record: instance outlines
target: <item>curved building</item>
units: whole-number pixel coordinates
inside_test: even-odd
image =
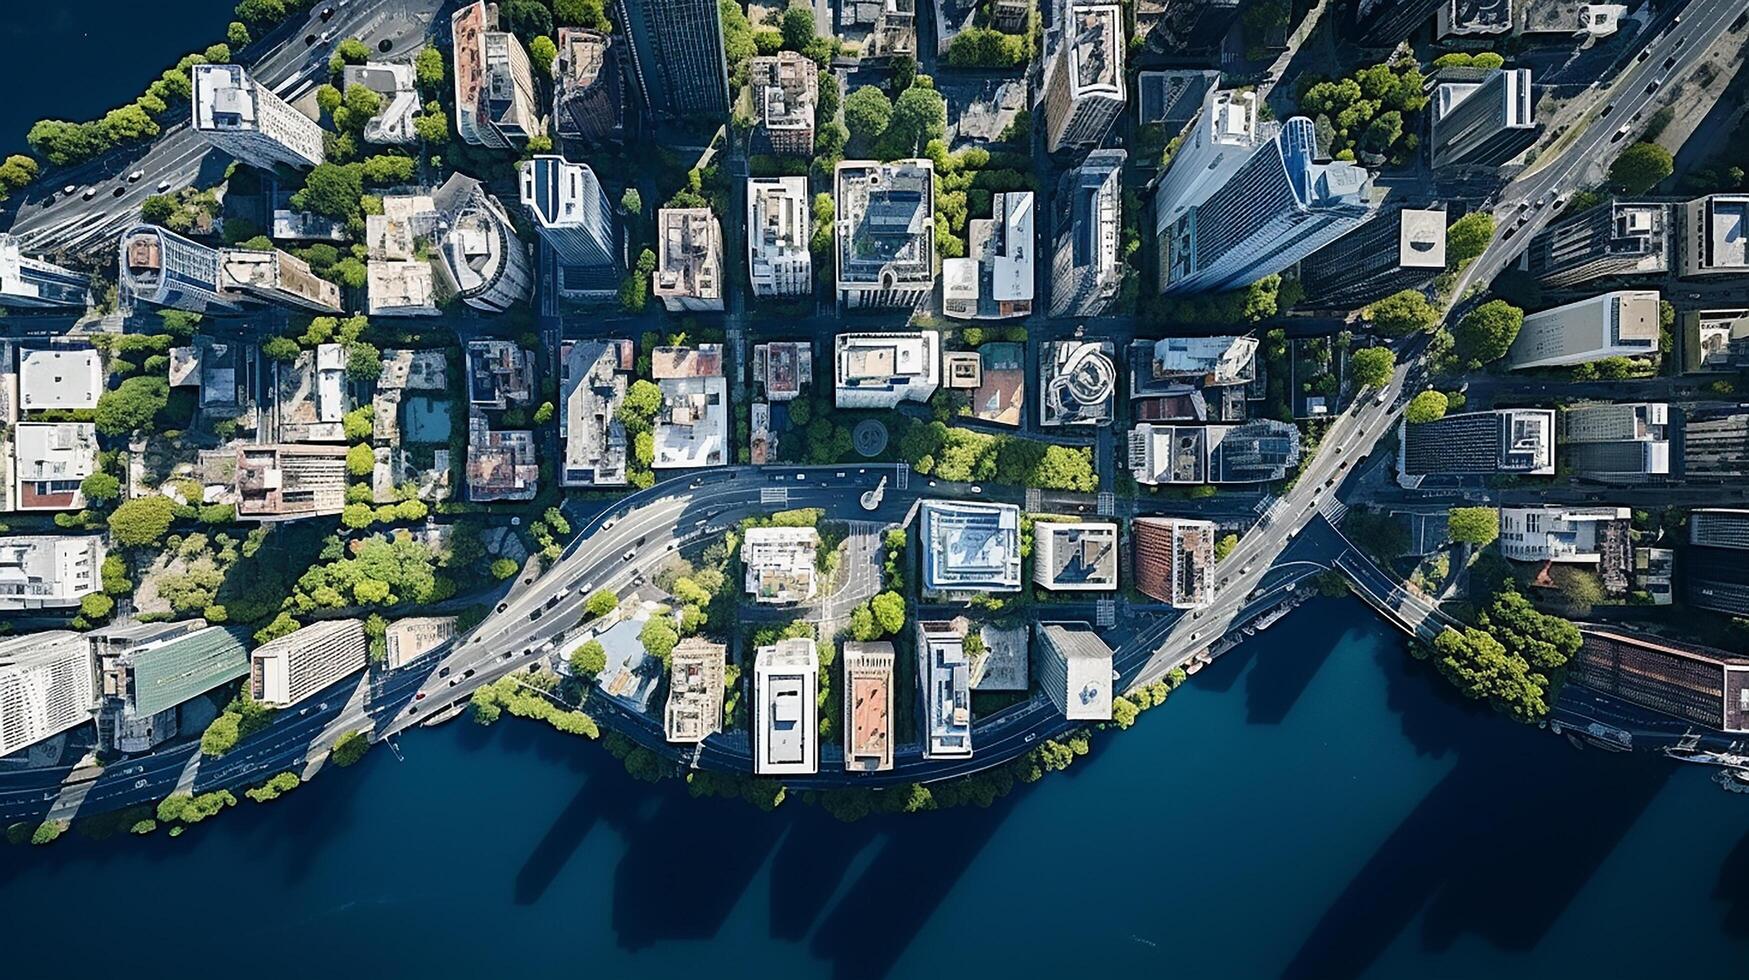
[[[479,181],[458,173],[432,194],[432,202],[441,219],[440,243],[441,267],[452,289],[469,306],[490,313],[502,312],[530,295],[533,281],[532,262],[502,206],[484,190]]]
[[[119,239],[119,283],[125,298],[197,312],[240,313],[243,307],[237,297],[223,292],[219,251],[154,225],[138,224],[124,232]]]
[[[1108,424],[1112,417],[1116,379],[1113,344],[1108,341],[1071,341],[1048,343],[1041,355],[1040,423],[1044,426]]]

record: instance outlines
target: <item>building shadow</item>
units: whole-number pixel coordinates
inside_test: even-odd
[[[1245,680],[1247,720],[1250,724],[1278,725],[1286,718],[1335,649],[1366,635],[1361,630],[1344,628],[1330,613],[1336,606],[1328,600],[1318,599],[1291,614],[1289,620],[1277,628],[1293,630],[1293,641],[1270,657],[1267,670],[1255,669],[1248,671]]]
[[[1749,940],[1749,834],[1744,835],[1721,862],[1719,878],[1712,894],[1713,899],[1723,905],[1721,928],[1725,935],[1734,940]]]
[[[513,882],[513,901],[518,905],[531,905],[540,899],[561,873],[576,850],[589,833],[602,820],[601,803],[605,796],[592,780],[585,780],[522,864]]]
[[[870,820],[846,824],[810,806],[797,814],[772,862],[771,933],[774,938],[797,943],[806,937],[833,896],[839,891],[850,868],[879,835]]]

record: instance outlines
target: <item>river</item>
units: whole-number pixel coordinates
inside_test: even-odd
[[[1199,977],[1484,977],[1738,975],[1749,947],[1749,808],[1713,786],[1704,770],[1574,748],[1459,701],[1356,601],[1319,599],[1211,667],[1127,732],[1102,734],[1090,756],[987,809],[920,814],[845,825],[794,801],[768,816],[740,803],[692,800],[680,785],[634,783],[601,748],[513,718],[485,730],[464,721],[401,738],[402,760],[381,747],[353,770],[332,770],[274,804],[246,802],[184,835],[0,849],[0,892],[7,896],[8,965],[17,977],[64,975],[77,957],[127,956],[130,979],[181,976],[194,964],[235,963],[262,980],[321,972],[488,976],[512,963],[519,974],[670,977],[1070,976],[1092,968]]]

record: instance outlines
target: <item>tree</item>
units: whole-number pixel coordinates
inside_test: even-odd
[[[672,623],[666,616],[651,616],[640,631],[639,639],[647,654],[667,665],[672,649],[678,642],[679,636]]]
[[[1410,425],[1436,421],[1444,417],[1448,409],[1448,398],[1444,393],[1434,390],[1427,390],[1419,393],[1411,400],[1405,410],[1405,419]]]
[[[644,379],[636,379],[628,388],[623,404],[624,410],[646,419],[652,418],[660,409],[662,402],[661,389],[653,383]]]
[[[1437,327],[1441,320],[1440,312],[1420,290],[1405,289],[1375,302],[1362,311],[1364,317],[1380,332],[1390,336],[1400,337],[1419,331],[1429,331]]]
[[[556,46],[550,38],[544,34],[534,38],[530,43],[528,50],[528,55],[538,73],[548,78],[552,77],[557,56]]]
[[[881,139],[881,154],[889,159],[913,155],[931,140],[944,139],[946,134],[947,111],[945,98],[936,89],[915,85],[902,92],[894,103],[889,123]]]
[[[369,750],[371,743],[365,731],[351,731],[340,737],[334,744],[330,753],[330,761],[341,767],[348,767],[357,763]]]
[[[815,37],[815,18],[813,8],[805,2],[797,2],[788,7],[783,13],[780,24],[784,47],[794,51],[802,52]]]
[[[80,603],[80,615],[84,620],[94,623],[107,619],[113,611],[115,603],[113,598],[103,593],[94,593],[83,596]]]
[[[1396,364],[1394,352],[1390,348],[1374,346],[1354,351],[1350,356],[1350,368],[1355,382],[1364,388],[1382,388],[1390,384]]]
[[[169,394],[168,382],[165,378],[140,376],[126,379],[115,389],[104,392],[99,398],[94,418],[98,431],[107,436],[124,436],[151,425],[156,415],[167,406]]]
[[[877,594],[869,600],[870,610],[875,622],[885,635],[897,635],[905,626],[905,606],[903,597],[898,593],[890,590]]]
[[[618,607],[619,603],[618,596],[610,590],[600,589],[590,595],[585,601],[584,608],[587,615],[591,618],[598,618],[608,614]]]
[[[80,491],[89,502],[100,504],[116,499],[120,495],[121,487],[120,480],[110,473],[103,471],[96,471],[81,482]]]
[[[240,49],[249,45],[253,40],[246,24],[240,21],[231,21],[227,29],[227,41],[232,49]]]
[[[1492,240],[1496,224],[1491,214],[1479,210],[1465,215],[1450,225],[1447,230],[1447,254],[1448,264],[1455,265],[1474,258],[1482,254]]]
[[[1239,543],[1239,538],[1238,534],[1228,533],[1216,541],[1214,551],[1214,558],[1218,562],[1226,559]]]
[[[491,562],[490,571],[494,578],[500,581],[508,580],[516,575],[520,568],[516,561],[507,557],[501,557]]]
[[[634,268],[630,270],[622,282],[619,294],[620,303],[625,310],[632,312],[642,312],[647,302],[651,279],[657,267],[656,255],[651,249],[645,248],[641,252]]]
[[[620,201],[621,208],[629,215],[641,215],[643,208],[641,196],[636,187],[627,186],[622,194]]]
[[[260,349],[263,355],[273,361],[289,362],[296,359],[301,349],[294,339],[282,336],[273,336],[262,342]]]
[[[419,86],[430,93],[435,93],[442,88],[446,75],[445,59],[441,50],[435,45],[428,45],[423,48],[415,59],[416,80]]]
[[[1497,509],[1490,507],[1454,507],[1448,513],[1448,533],[1452,541],[1484,547],[1496,540],[1499,534],[1499,515]]]
[[[591,680],[606,667],[606,659],[604,647],[598,640],[592,639],[587,641],[572,654],[569,665],[574,674],[585,680]]]
[[[260,26],[268,26],[283,20],[288,15],[284,0],[240,0],[235,9],[236,16],[243,21]]]
[[[885,133],[890,123],[894,108],[893,103],[880,88],[870,85],[864,85],[850,92],[843,102],[844,122],[852,139],[860,147],[869,147]]]
[[[1644,193],[1673,173],[1674,159],[1669,151],[1654,143],[1638,142],[1624,150],[1610,166],[1609,179],[1628,193],[1635,194]]]
[[[354,341],[348,345],[347,377],[352,381],[373,381],[380,377],[381,369],[381,358],[379,350],[373,345],[363,341]]]
[[[375,461],[375,453],[370,445],[361,443],[353,446],[349,450],[346,457],[346,464],[349,474],[356,477],[368,476],[374,471]]]
[[[1505,355],[1522,326],[1524,318],[1523,310],[1501,300],[1491,300],[1468,313],[1452,332],[1456,352],[1461,359],[1476,364],[1489,363]]]
[[[32,149],[52,163],[63,165],[81,162],[107,149],[101,132],[97,126],[57,120],[41,120],[31,127],[26,138]]]
[[[362,168],[356,164],[346,165],[325,162],[314,167],[306,177],[304,187],[292,195],[290,202],[293,210],[304,211],[344,219],[360,214],[360,201],[364,193]]]
[[[555,23],[562,26],[587,27],[605,31],[611,26],[605,13],[603,0],[553,0],[552,6]]]
[[[107,523],[112,537],[120,544],[131,547],[150,546],[160,541],[167,532],[173,519],[175,506],[169,498],[155,494],[150,496],[124,501],[108,516]]]

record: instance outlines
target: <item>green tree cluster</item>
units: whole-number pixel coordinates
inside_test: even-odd
[[[270,802],[299,787],[302,781],[296,773],[287,771],[276,774],[258,786],[244,790],[245,796],[258,803]]]
[[[1608,179],[1629,194],[1643,194],[1672,174],[1675,160],[1669,151],[1655,143],[1638,142],[1627,148],[1611,163]]]
[[[1486,700],[1500,711],[1522,722],[1534,722],[1546,717],[1551,703],[1552,676],[1562,669],[1581,644],[1581,634],[1570,622],[1538,611],[1515,589],[1506,589],[1477,618],[1477,626],[1461,630],[1447,629],[1435,639],[1431,651],[1440,672],[1468,697]]]
[[[1449,267],[1456,267],[1481,255],[1491,242],[1495,231],[1495,220],[1489,212],[1479,210],[1470,212],[1453,222],[1447,229],[1447,261]]]
[[[350,767],[362,759],[372,745],[368,732],[359,730],[346,733],[336,740],[330,752],[329,760],[339,767]]]
[[[1502,300],[1492,300],[1482,304],[1464,316],[1452,333],[1456,355],[1474,368],[1499,359],[1506,354],[1521,329],[1524,319],[1524,311]]]
[[[1448,409],[1448,397],[1442,392],[1435,390],[1426,390],[1417,394],[1405,408],[1405,420],[1412,425],[1436,421],[1444,417]]]
[[[1499,512],[1493,507],[1479,506],[1475,507],[1453,507],[1448,514],[1448,535],[1455,542],[1465,543],[1478,547],[1486,547],[1499,537]]]
[[[1304,89],[1299,98],[1299,112],[1313,118],[1320,138],[1320,149],[1339,160],[1355,160],[1358,153],[1399,161],[1416,148],[1418,125],[1414,117],[1427,103],[1422,73],[1412,59],[1368,66],[1339,81],[1317,81]]]
[[[1092,493],[1097,487],[1090,448],[1069,447],[951,427],[939,421],[911,424],[899,441],[901,456],[922,474],[957,482],[993,481],[1011,485]]]
[[[1372,303],[1362,310],[1362,315],[1376,330],[1388,336],[1399,337],[1418,332],[1427,332],[1437,328],[1442,319],[1439,309],[1419,289],[1405,289]]]
[[[1389,347],[1375,346],[1356,350],[1350,356],[1349,366],[1355,383],[1364,388],[1382,388],[1390,383],[1396,364],[1394,352]]]
[[[974,26],[959,33],[950,41],[946,56],[947,64],[954,67],[973,68],[1012,68],[1025,64],[1030,56],[1030,45],[1027,36],[1007,34],[994,29]]]

